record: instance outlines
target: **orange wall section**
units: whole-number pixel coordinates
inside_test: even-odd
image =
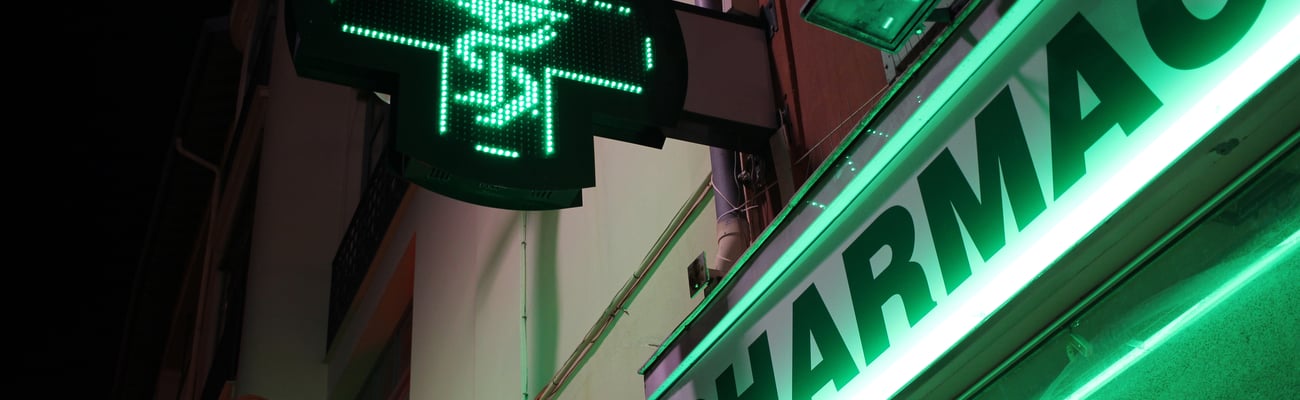
[[[808,23],[798,15],[804,0],[760,0],[763,5],[775,1],[778,29],[771,41],[772,54],[783,101],[788,111],[786,117],[796,186],[801,185],[821,164],[874,105],[887,87],[881,52],[877,49]]]

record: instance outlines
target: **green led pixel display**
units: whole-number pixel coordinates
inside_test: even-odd
[[[556,77],[635,94],[641,94],[646,69],[640,69],[640,60],[653,61],[637,43],[648,43],[649,36],[629,19],[633,9],[601,1],[573,0],[521,0],[354,1],[340,1],[337,11],[343,32],[452,55],[439,83],[439,134],[453,136],[456,141],[476,144],[476,150],[491,155],[515,154],[527,157],[551,157],[557,152],[553,137],[553,100],[550,90],[542,90]],[[610,53],[600,58],[614,62],[595,63],[566,55],[585,53],[579,46],[597,43]],[[411,18],[411,14],[451,16],[438,25]],[[560,42],[561,32],[578,40]],[[487,143],[481,148],[500,149],[504,151],[482,151],[476,143]]]
[[[653,144],[657,126],[668,126],[680,112],[685,90],[684,47],[673,11],[658,1],[538,0],[290,0],[290,35],[297,38],[294,57],[299,75],[392,93],[397,117],[395,151],[432,169],[440,179],[406,175],[424,187],[472,202],[506,208],[517,208],[508,201],[478,199],[479,194],[461,191],[485,187],[536,190],[576,190],[594,185],[592,134],[617,138],[647,136]],[[443,182],[453,178],[463,182],[454,188]]]

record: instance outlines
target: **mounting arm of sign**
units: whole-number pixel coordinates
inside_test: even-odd
[[[767,35],[768,29],[761,19],[738,16],[679,2],[672,1],[685,45],[689,75],[682,112],[676,124],[659,128],[665,137],[716,147],[754,154],[768,154],[770,135],[780,127],[776,93],[772,85],[772,74]]]

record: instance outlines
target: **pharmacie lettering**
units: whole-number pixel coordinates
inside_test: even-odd
[[[894,296],[900,297],[909,326],[916,326],[937,305],[921,265],[914,260],[916,227],[910,211],[897,204],[883,210],[841,254],[854,313],[830,313],[815,283],[802,291],[791,306],[791,391],[794,400],[807,400],[829,383],[838,391],[858,375],[860,366],[869,365],[890,347],[882,306]],[[961,225],[967,228],[971,244],[985,262],[1006,246],[1003,190],[1018,230],[1023,230],[1049,207],[1030,152],[1011,88],[1005,85],[975,117],[976,187],[972,187],[947,147],[915,177],[938,260],[942,287],[950,294],[973,274]],[[1076,13],[1046,45],[1047,58],[1052,200],[1058,199],[1087,173],[1084,153],[1108,131],[1117,125],[1126,136],[1131,135],[1164,104],[1083,15]],[[1169,66],[1184,70],[1201,67],[1221,57],[1247,33],[1262,9],[1263,0],[1229,0],[1217,16],[1203,20],[1192,16],[1180,0],[1137,0],[1141,25],[1154,53]],[[766,330],[747,347],[754,382],[740,391],[730,365],[714,380],[718,400],[777,399],[777,386]],[[861,364],[854,360],[833,319],[853,315],[865,359]],[[1080,109],[1079,77],[1095,93],[1098,104],[1085,115]],[[883,268],[873,268],[871,257],[888,247],[890,252]],[[812,363],[813,342],[822,360]]]

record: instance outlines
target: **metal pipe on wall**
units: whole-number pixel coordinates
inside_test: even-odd
[[[739,217],[744,210],[744,200],[736,180],[736,169],[737,155],[735,151],[717,147],[710,147],[711,171],[711,185],[715,193],[715,203],[717,234],[717,246],[713,265],[708,269],[710,280],[720,279],[729,270],[748,244],[748,225],[746,219]],[[699,7],[721,12],[723,4],[721,0],[694,0],[694,4]],[[706,290],[712,290],[711,284]]]
[[[599,343],[608,333],[626,309],[634,296],[662,262],[664,256],[674,245],[687,227],[701,213],[712,192],[708,180],[701,180],[700,184],[688,202],[680,209],[631,278],[619,291],[604,311],[601,318],[588,332],[575,350],[547,384],[540,389],[534,399],[549,400],[555,398]]]
[[[520,372],[521,378],[522,400],[529,400],[528,359],[528,355],[529,349],[528,345],[527,324],[527,289],[528,285],[527,274],[527,220],[528,212],[520,212],[522,222],[521,235],[521,273],[520,283],[521,287],[520,298],[520,340],[521,348],[520,352],[521,362]]]
[[[749,243],[747,221],[740,216],[744,209],[744,200],[736,180],[735,164],[737,155],[734,151],[714,147],[709,150],[712,165],[711,184],[716,195],[715,202],[717,237],[717,245],[714,263],[709,269],[710,279],[719,278],[727,273]]]

